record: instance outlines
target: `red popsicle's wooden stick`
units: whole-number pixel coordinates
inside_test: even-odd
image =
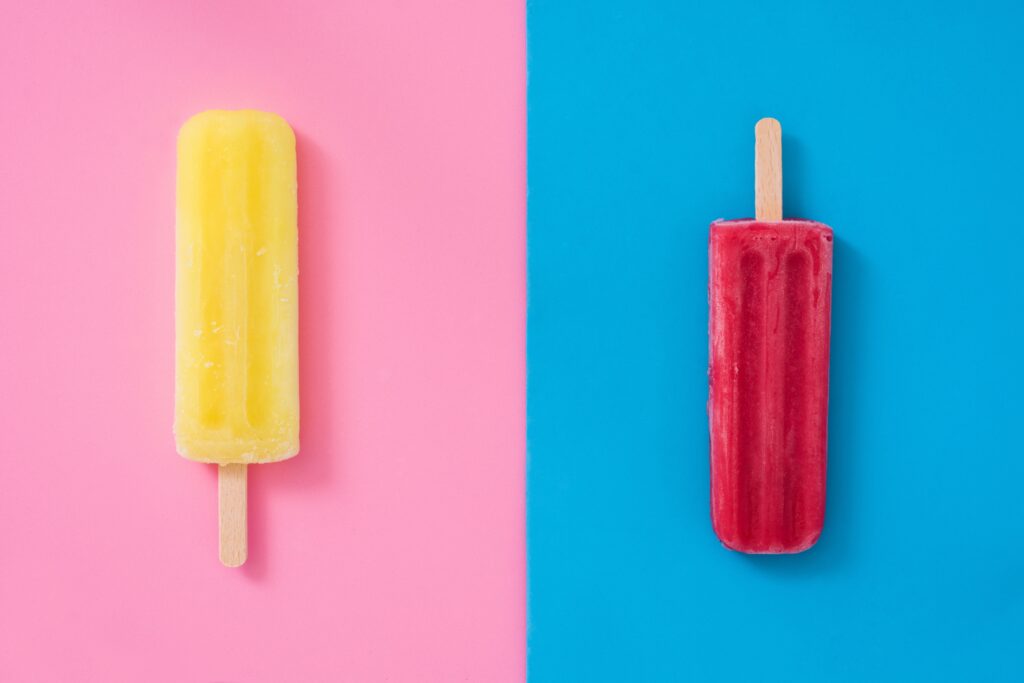
[[[755,216],[758,221],[782,221],[782,140],[780,123],[775,118],[763,118],[755,125]]]

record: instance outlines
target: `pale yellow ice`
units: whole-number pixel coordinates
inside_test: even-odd
[[[294,456],[299,450],[297,235],[297,198],[294,132],[280,116],[248,110],[244,111],[209,111],[196,115],[182,126],[178,138],[176,256],[176,388],[174,429],[178,452],[189,459],[223,464],[272,462]]]

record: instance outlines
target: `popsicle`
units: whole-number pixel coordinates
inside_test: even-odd
[[[725,547],[747,553],[798,553],[814,545],[822,532],[825,506],[827,419],[833,232],[828,226],[808,220],[782,220],[781,126],[773,119],[761,119],[755,129],[755,220],[722,220],[711,223],[709,244],[710,362],[709,416],[711,437],[711,511],[714,530]]]
[[[226,566],[240,566],[247,557],[246,510],[246,465],[289,459],[299,451],[297,201],[295,141],[291,127],[279,116],[258,111],[206,111],[189,119],[178,132],[176,245],[176,365],[174,430],[178,452],[186,458],[219,466],[220,559]]]

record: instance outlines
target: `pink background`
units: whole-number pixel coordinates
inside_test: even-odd
[[[0,197],[3,243],[0,253],[0,679],[7,681],[513,681],[523,679],[525,646],[524,482],[525,35],[522,2],[201,2],[12,3],[0,25]],[[302,452],[291,462],[250,468],[251,560],[241,571],[217,563],[215,470],[177,457],[172,440],[174,143],[177,127],[197,110],[241,107],[264,108],[286,116],[298,136],[301,258]]]

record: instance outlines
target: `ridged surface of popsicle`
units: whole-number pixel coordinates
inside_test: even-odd
[[[710,237],[710,357],[711,499],[714,530],[726,547],[749,553],[790,553],[804,550],[816,543],[823,526],[825,499],[829,336],[833,238],[830,227],[809,221],[760,222],[748,220],[713,222]]]
[[[281,117],[263,112],[249,111],[206,111],[185,122],[178,136],[176,256],[176,391],[174,428],[179,454],[191,459],[222,464],[271,462],[294,456],[299,448],[297,236],[297,195],[294,133]]]

